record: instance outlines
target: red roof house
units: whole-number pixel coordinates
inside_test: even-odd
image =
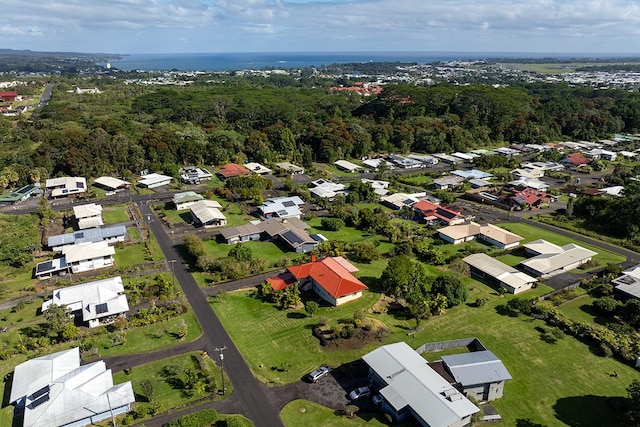
[[[544,192],[527,187],[522,190],[514,190],[513,189],[511,199],[514,205],[525,205],[530,208],[539,208],[541,205],[549,203],[551,196]]]
[[[19,96],[17,91],[8,91],[6,92],[0,92],[0,100],[4,102],[11,102],[15,101],[18,97]]]
[[[352,275],[359,270],[343,257],[328,257],[303,264],[287,267],[287,273],[266,280],[275,289],[283,289],[296,281],[302,291],[312,290],[329,303],[336,306],[361,297],[363,291],[368,287]]]
[[[218,173],[222,178],[226,179],[232,177],[244,175],[248,175],[252,172],[238,164],[232,163],[228,163],[221,168]]]
[[[417,219],[422,222],[426,222],[428,224],[436,224],[440,223],[446,225],[454,225],[462,223],[465,221],[464,216],[454,208],[454,209],[436,204],[426,200],[421,200],[412,206],[418,217]]]
[[[568,154],[562,162],[574,166],[580,166],[585,165],[590,163],[589,159],[587,157],[580,153],[570,153],[572,154]]]

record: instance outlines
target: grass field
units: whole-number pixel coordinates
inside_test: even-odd
[[[319,364],[324,362],[333,367],[358,358],[382,344],[403,341],[415,348],[427,342],[476,336],[503,361],[514,379],[506,383],[504,397],[493,404],[504,419],[503,426],[515,426],[519,419],[528,419],[546,426],[618,425],[609,423],[617,417],[606,403],[607,397],[626,395],[626,388],[637,375],[634,369],[615,360],[601,357],[591,352],[588,346],[568,336],[554,344],[543,341],[538,328],[545,326],[542,321],[521,317],[515,318],[498,314],[498,306],[505,304],[512,296],[499,297],[493,290],[474,280],[469,302],[481,295],[489,301],[481,308],[464,305],[451,309],[443,316],[431,318],[423,323],[419,331],[410,337],[406,334],[416,325],[412,320],[388,315],[368,315],[388,326],[389,334],[382,342],[369,344],[357,350],[335,351],[324,350],[311,333],[311,328],[322,315],[334,320],[351,318],[356,309],[368,309],[378,299],[377,294],[370,292],[360,299],[339,308],[323,307],[313,319],[300,312],[281,311],[239,292],[225,294],[212,301],[212,305],[258,378],[270,384],[280,384],[296,381]],[[290,367],[289,372],[280,372],[269,369],[286,360]],[[530,297],[547,292],[548,288],[541,286],[526,294]],[[608,374],[615,371],[619,376],[613,377]]]
[[[362,413],[358,412],[352,419],[345,416],[336,414],[334,410],[323,406],[314,402],[299,399],[288,403],[282,410],[280,414],[285,426],[290,427],[297,427],[320,426],[326,427],[359,426],[385,426],[389,425],[385,418],[379,413]],[[404,422],[393,425],[402,427],[413,426],[411,423]]]
[[[126,205],[113,205],[109,206],[104,206],[102,213],[103,220],[105,224],[119,223],[128,221],[130,220],[127,209]]]

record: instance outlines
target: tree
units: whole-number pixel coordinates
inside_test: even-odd
[[[447,299],[449,308],[466,302],[468,295],[468,288],[457,275],[448,274],[437,277],[432,286],[432,293],[444,295]]]
[[[79,336],[80,331],[73,323],[69,323],[64,326],[64,327],[61,332],[61,338],[65,341],[71,341],[75,339]]]
[[[384,292],[400,297],[406,298],[408,302],[416,302],[421,300],[426,294],[426,271],[421,263],[413,259],[406,255],[399,255],[392,258],[383,272],[379,281],[381,287]]]
[[[318,304],[314,301],[309,301],[305,303],[305,311],[312,317],[316,314],[319,308]]]
[[[345,225],[343,220],[342,220],[338,218],[322,218],[321,223],[322,228],[328,231],[339,231]]]
[[[250,262],[252,259],[252,254],[251,250],[248,246],[238,243],[233,246],[228,255],[229,257],[241,262]]]
[[[50,335],[60,336],[67,325],[71,323],[70,312],[66,305],[61,305],[51,304],[45,313],[46,325],[47,330]]]
[[[629,402],[627,416],[629,420],[630,424],[635,426],[640,425],[640,380],[634,379],[631,383],[626,390],[627,392],[627,397]]]
[[[374,260],[380,258],[380,254],[377,249],[373,242],[369,241],[365,241],[356,243],[351,246],[351,254],[357,261],[365,263],[370,263]]]
[[[143,394],[146,398],[148,402],[152,402],[154,400],[155,388],[153,381],[149,379],[143,379],[140,383],[140,388]]]

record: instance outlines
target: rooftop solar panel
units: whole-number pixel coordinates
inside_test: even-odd
[[[102,314],[108,312],[108,307],[107,303],[96,304],[96,314]]]
[[[84,183],[82,182],[76,182],[76,188],[81,189],[85,188],[84,187]]]
[[[290,207],[295,206],[295,203],[292,201],[287,200],[282,203],[284,207]]]
[[[46,261],[46,262],[38,264],[36,269],[36,273],[39,273],[51,270],[53,266],[53,262],[51,261]]]
[[[290,230],[282,234],[283,238],[292,243],[300,244],[304,242],[305,241],[301,238],[295,233]]]
[[[17,193],[22,194],[28,193],[30,191],[36,187],[32,185],[29,185],[17,190]]]

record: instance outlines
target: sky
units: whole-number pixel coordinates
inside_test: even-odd
[[[0,48],[76,52],[111,53],[324,52],[336,51],[355,52],[460,52],[623,53],[640,54],[640,0],[237,0],[1,0]]]

